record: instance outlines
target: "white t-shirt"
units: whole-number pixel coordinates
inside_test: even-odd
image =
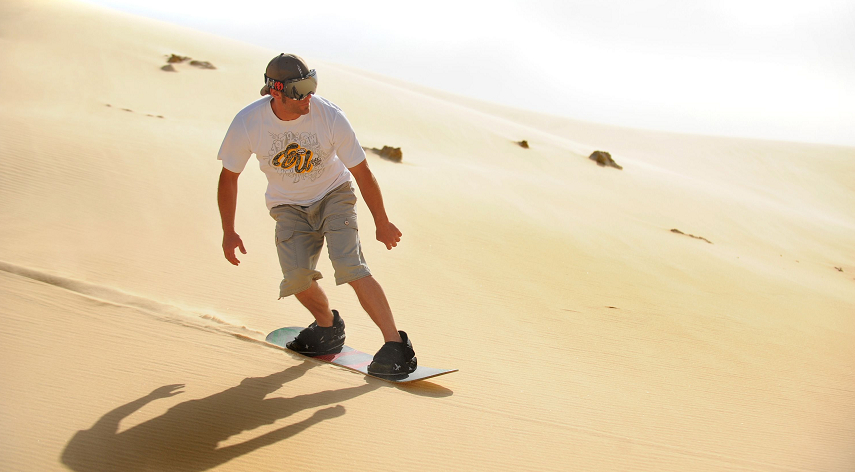
[[[270,102],[272,97],[267,95],[251,103],[237,114],[229,128],[218,153],[218,158],[227,170],[238,173],[243,171],[251,155],[255,154],[259,162],[260,168],[267,176],[268,184],[265,196],[268,209],[284,204],[308,205],[321,199],[331,190],[350,180],[351,175],[347,167],[354,167],[366,158],[351,126],[341,109],[331,102],[317,95],[312,96],[310,103],[310,113],[291,121],[281,121],[273,112]]]

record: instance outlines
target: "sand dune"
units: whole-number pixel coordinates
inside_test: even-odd
[[[0,395],[0,470],[197,470],[465,470],[797,470],[846,471],[855,469],[855,148],[695,136],[596,125],[481,103],[306,57],[319,72],[321,94],[343,107],[366,148],[401,147],[401,164],[367,153],[382,188],[390,215],[405,237],[393,252],[373,241],[368,209],[362,206],[366,258],[388,294],[400,326],[410,332],[421,363],[461,372],[401,388],[305,360],[264,343],[264,334],[282,326],[308,324],[307,316],[294,299],[277,300],[279,275],[261,173],[249,166],[241,179],[237,227],[249,251],[237,269],[223,259],[216,201],[217,149],[235,112],[257,96],[263,66],[276,52],[67,0],[8,1],[0,5],[0,163]],[[379,335],[348,287],[333,288],[331,266],[322,258],[323,285],[348,322],[348,344],[368,351],[380,345]],[[215,69],[179,64],[172,73],[160,69],[171,54],[209,62]],[[600,167],[587,157],[595,150],[609,151],[622,170]]]

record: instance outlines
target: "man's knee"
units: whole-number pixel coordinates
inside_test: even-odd
[[[374,277],[370,274],[362,274],[353,280],[346,282],[352,287],[357,288],[364,285],[374,282]]]
[[[322,274],[314,270],[300,268],[292,270],[286,273],[280,283],[280,298],[284,298],[293,295],[305,292],[311,287],[314,281],[322,278]]]

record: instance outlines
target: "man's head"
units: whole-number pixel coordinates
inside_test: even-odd
[[[295,100],[302,100],[316,91],[317,87],[317,76],[314,69],[310,70],[303,59],[295,55],[283,53],[269,61],[264,77],[266,85],[260,90],[261,95],[266,95],[274,91],[280,92],[283,97]]]

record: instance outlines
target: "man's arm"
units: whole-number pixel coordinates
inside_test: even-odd
[[[395,225],[390,222],[386,213],[380,188],[373,174],[368,166],[367,160],[363,160],[361,163],[349,169],[353,176],[360,190],[362,196],[373,216],[375,223],[377,240],[386,245],[387,249],[391,250],[400,241],[402,234]]]
[[[236,210],[239,173],[235,173],[223,168],[219,178],[218,189],[218,204],[222,223],[223,235],[223,241],[222,246],[225,257],[230,263],[237,266],[241,262],[236,258],[235,249],[239,248],[242,254],[247,254],[241,239],[235,231],[235,218]]]

